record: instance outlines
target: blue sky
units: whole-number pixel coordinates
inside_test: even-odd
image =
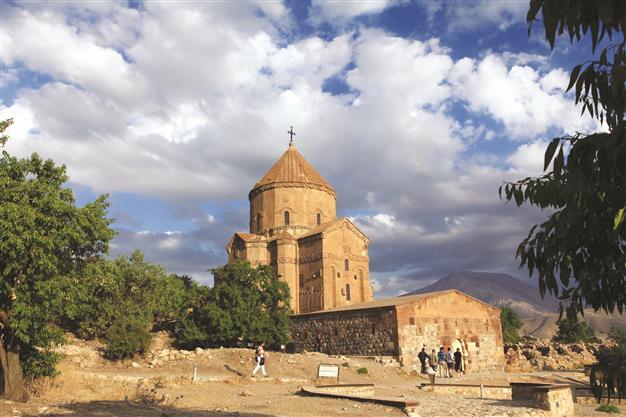
[[[91,2],[1,2],[0,56],[1,118],[15,117],[7,150],[23,157],[35,151],[67,166],[77,201],[82,204],[108,192],[118,235],[112,242],[111,256],[142,248],[148,260],[162,264],[171,272],[186,273],[203,282],[212,283],[208,269],[226,262],[225,245],[234,231],[246,231],[248,222],[247,192],[287,147],[289,126],[294,126],[296,147],[337,190],[338,215],[348,216],[371,237],[370,255],[373,284],[379,297],[416,289],[448,273],[466,270],[507,272],[522,277],[514,258],[515,248],[530,227],[547,216],[536,209],[515,207],[498,199],[497,188],[503,182],[541,173],[544,144],[556,134],[596,131],[596,123],[580,116],[565,88],[571,67],[592,55],[587,41],[572,46],[562,38],[552,52],[545,42],[540,21],[529,38],[525,21],[528,1],[409,1]]]

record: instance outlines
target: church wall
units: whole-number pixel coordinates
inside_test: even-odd
[[[419,369],[419,362],[417,355],[424,345],[428,353],[434,348],[437,352],[440,346],[444,346],[445,350],[450,346],[454,352],[459,346],[464,356],[464,365],[467,373],[484,372],[497,372],[503,370],[505,362],[499,310],[460,294],[452,292],[431,297],[408,304],[397,306],[400,358],[403,365],[409,369]]]
[[[293,316],[291,328],[292,338],[298,349],[304,349],[310,351],[319,351],[329,354],[338,354],[364,356],[396,356],[398,351],[397,344],[397,333],[396,316],[394,307],[372,309]]]
[[[259,242],[252,243],[248,243],[246,251],[246,259],[250,262],[252,266],[265,265],[269,264],[267,244]]]
[[[257,233],[270,234],[270,229],[274,229],[273,234],[278,230],[286,230],[295,236],[299,236],[317,227],[317,212],[320,214],[322,224],[335,219],[336,215],[336,201],[334,195],[316,188],[302,187],[277,186],[254,194],[250,201],[250,233]],[[258,231],[256,220],[257,214],[261,214],[262,224],[262,232]],[[290,225],[285,227],[284,216],[284,211],[289,211]]]
[[[274,268],[279,280],[286,282],[289,287],[290,295],[290,304],[293,310],[297,310],[299,296],[298,291],[297,273],[298,271],[296,260],[298,255],[297,250],[297,244],[295,240],[291,239],[278,239],[271,244],[270,256],[275,253],[275,257],[271,257],[270,263]]]
[[[329,269],[333,266],[337,268],[333,278],[327,281],[328,298],[336,300],[335,305],[326,308],[341,307],[360,303],[365,301],[369,301],[372,297],[369,279],[369,259],[367,255],[367,243],[358,235],[347,227],[343,227],[338,230],[333,230],[324,235],[324,257]],[[349,263],[346,271],[346,259]],[[329,277],[333,274],[329,273]]]
[[[323,281],[324,277],[323,264],[323,258],[318,254],[322,253],[323,246],[321,235],[316,235],[298,241],[299,254],[298,261],[299,276],[298,277],[300,298],[299,299],[299,313],[304,313],[321,310],[327,307],[333,301],[325,297]]]

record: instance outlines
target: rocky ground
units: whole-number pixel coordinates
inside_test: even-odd
[[[251,378],[250,374],[254,364],[252,349],[199,349],[192,351],[173,350],[164,334],[156,338],[152,350],[143,358],[117,362],[105,361],[101,355],[101,348],[97,343],[75,340],[59,350],[66,355],[60,366],[61,376],[49,381],[43,381],[34,386],[32,400],[25,404],[0,400],[0,417],[62,416],[77,417],[209,417],[242,416],[258,417],[271,416],[405,416],[403,412],[397,408],[369,403],[305,396],[300,393],[300,386],[314,383],[317,366],[320,362],[341,364],[341,383],[374,383],[378,394],[416,400],[420,402],[419,415],[424,417],[481,416],[518,417],[545,416],[544,412],[507,400],[484,399],[468,396],[434,393],[419,389],[418,384],[426,381],[418,376],[405,373],[402,369],[385,365],[373,358],[331,357],[317,353],[287,354],[270,351],[267,363],[269,378]],[[550,379],[554,372],[532,372],[481,376],[463,376],[440,382],[505,384],[513,380]],[[594,412],[593,407],[577,406],[578,416],[598,416],[603,414]],[[368,375],[357,374],[357,369],[367,367]],[[196,366],[197,381],[190,380]]]
[[[528,336],[522,338],[519,344],[505,346],[506,366],[506,372],[513,372],[548,371],[558,371],[578,369],[582,369],[586,365],[590,365],[595,363],[595,354],[602,345],[601,343],[590,343],[562,344],[553,342],[547,339],[541,339]],[[602,343],[609,343],[607,340]]]

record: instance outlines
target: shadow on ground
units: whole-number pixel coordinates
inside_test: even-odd
[[[134,403],[126,401],[91,401],[93,402],[72,403],[57,405],[56,408],[62,409],[57,412],[47,412],[45,417],[235,417],[275,417],[268,414],[248,413],[233,411],[218,411],[183,409],[179,409],[171,407],[159,407]],[[38,416],[41,414],[24,414],[23,417],[33,417]]]

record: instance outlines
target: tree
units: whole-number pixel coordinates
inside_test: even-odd
[[[520,319],[518,315],[512,309],[508,307],[504,307],[501,311],[501,322],[502,328],[503,340],[505,344],[515,344],[519,342],[519,330],[523,327],[523,323]]]
[[[59,292],[59,277],[81,268],[87,262],[105,252],[114,233],[109,227],[111,221],[106,217],[107,201],[106,196],[102,196],[81,208],[77,207],[71,190],[62,186],[68,179],[64,166],[56,166],[52,160],[43,161],[36,153],[25,159],[17,159],[4,150],[0,162],[0,395],[11,400],[24,400],[24,376],[34,376],[54,373],[55,356],[49,349],[62,341],[62,331],[51,324],[53,313],[58,306],[57,301],[61,299]],[[4,132],[11,121],[4,121],[0,126],[3,144],[7,138]]]
[[[595,336],[594,330],[584,321],[579,321],[575,318],[563,318],[557,322],[558,328],[556,335],[554,337],[554,341],[568,344],[582,342],[591,342]]]
[[[88,263],[85,268],[69,276],[62,278],[62,306],[58,321],[63,328],[69,330],[82,337],[90,339],[103,337],[111,325],[117,321],[130,317],[148,329],[171,329],[174,323],[186,316],[185,309],[195,284],[175,275],[168,275],[162,266],[145,262],[142,251],[136,250],[129,257],[121,256],[114,260],[96,259]]]
[[[543,223],[532,228],[517,250],[520,267],[526,267],[530,275],[537,271],[541,296],[547,291],[561,299],[560,314],[566,311],[570,317],[583,313],[583,309],[588,306],[611,313],[616,309],[622,314],[626,305],[626,140],[624,111],[626,102],[626,55],[624,37],[626,26],[626,3],[622,0],[531,0],[527,20],[530,28],[541,10],[546,38],[553,49],[557,35],[567,33],[572,44],[590,32],[593,54],[606,38],[611,41],[621,35],[621,41],[604,47],[597,58],[576,66],[572,70],[567,90],[574,89],[576,104],[580,104],[583,112],[603,123],[607,131],[587,135],[580,133],[552,139],[545,152],[544,176],[529,178],[500,186],[500,195],[520,206],[524,203],[553,210],[553,214]]]
[[[247,262],[240,261],[212,270],[215,284],[191,310],[191,314],[177,326],[175,334],[179,345],[190,348],[198,346],[234,346],[242,343],[263,341],[270,345],[278,345],[287,341],[289,333],[289,318],[291,311],[289,304],[289,288],[284,282],[279,281],[271,267],[264,265],[254,268]]]

